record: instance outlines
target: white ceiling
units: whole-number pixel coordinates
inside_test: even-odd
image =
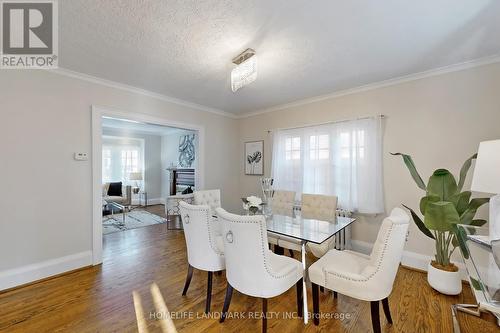
[[[258,110],[281,104],[493,55],[500,53],[500,0],[428,0],[412,1],[390,0],[379,1],[361,0],[245,0],[117,0],[113,1],[91,0],[59,1],[60,11],[60,67],[138,87],[172,97],[237,114]],[[259,68],[257,81],[235,93],[230,88],[231,59],[249,46],[257,51]]]
[[[104,128],[122,130],[120,131],[139,133],[153,135],[160,135],[158,136],[177,134],[189,131],[187,130],[178,128],[159,125],[139,122],[128,120],[115,118],[103,117],[102,122],[102,127]]]

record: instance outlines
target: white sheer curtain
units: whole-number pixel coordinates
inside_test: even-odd
[[[103,138],[102,153],[102,176],[103,182],[112,182],[121,181],[125,184],[130,184],[129,177],[130,173],[135,172],[142,172],[144,164],[143,155],[144,157],[144,143],[142,139],[120,137],[104,136]]]
[[[301,193],[326,194],[338,196],[340,208],[363,213],[382,213],[384,209],[382,170],[382,130],[381,117],[376,117],[301,128],[275,131],[273,137],[272,175],[275,189],[292,190]]]

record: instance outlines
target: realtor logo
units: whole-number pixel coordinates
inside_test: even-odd
[[[58,62],[58,37],[57,24],[58,20],[57,11],[57,2],[53,0],[38,1],[0,0],[1,33],[1,55],[0,68],[6,69],[57,68]]]

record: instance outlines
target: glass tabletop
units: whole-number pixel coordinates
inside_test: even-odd
[[[464,259],[472,288],[476,296],[476,301],[496,313],[500,313],[500,257],[495,260],[494,252],[499,252],[495,245],[492,250],[492,244],[488,236],[489,232],[487,228],[478,227],[463,225],[459,225],[458,228],[460,237],[465,247],[461,247],[461,251]]]
[[[310,242],[317,244],[321,244],[322,243],[355,221],[355,218],[341,217],[337,217],[334,222],[325,221],[314,219],[310,219],[299,217],[293,217],[274,214],[270,216],[266,216],[267,228],[268,231],[274,233],[298,239],[298,240]]]

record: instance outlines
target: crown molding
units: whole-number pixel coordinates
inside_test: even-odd
[[[289,103],[282,104],[260,110],[244,113],[237,116],[238,119],[246,118],[291,108],[340,97],[357,93],[364,92],[381,88],[396,85],[407,82],[414,81],[426,78],[464,70],[500,62],[500,54],[496,54],[496,55],[480,58],[473,60],[421,72],[407,75],[395,78],[368,84],[327,94],[299,100]]]
[[[58,69],[48,70],[49,72],[69,77],[78,79],[97,84],[138,94],[186,107],[218,115],[235,119],[238,118],[236,115],[225,111],[191,102],[169,96],[133,86],[102,78],[82,73],[59,67]]]

